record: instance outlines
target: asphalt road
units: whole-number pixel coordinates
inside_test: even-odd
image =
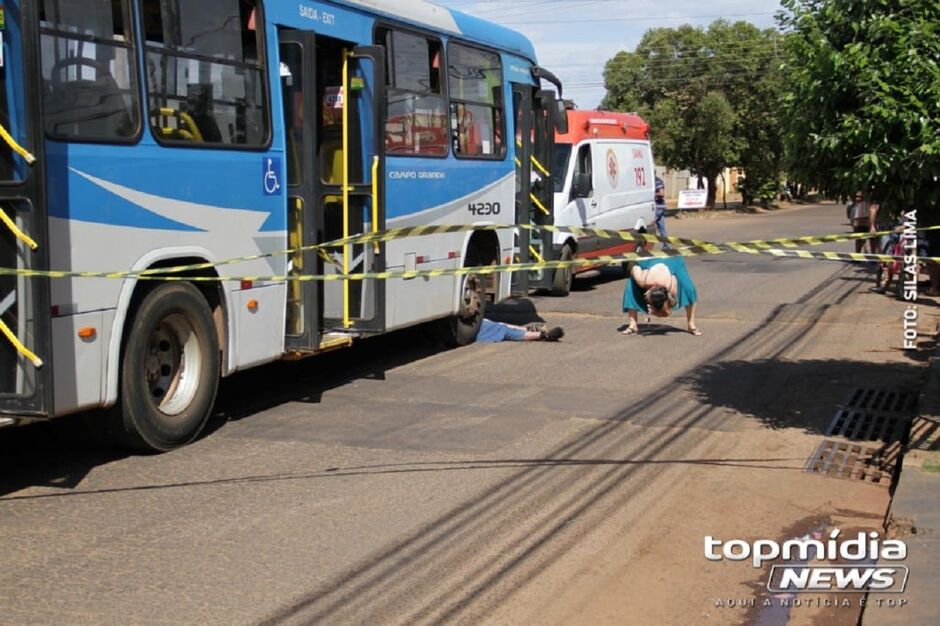
[[[701,549],[703,535],[787,537],[817,522],[877,529],[888,500],[887,487],[809,475],[801,470],[847,390],[866,385],[915,393],[922,381],[922,359],[900,350],[902,304],[870,293],[871,273],[854,265],[734,254],[688,260],[700,295],[700,338],[684,332],[684,315],[643,327],[638,337],[623,336],[618,269],[578,282],[569,299],[539,297],[507,303],[490,312],[500,319],[563,325],[568,333],[561,343],[475,345],[454,351],[441,350],[421,328],[361,342],[354,348],[297,363],[279,363],[226,379],[207,435],[185,449],[157,456],[127,457],[97,445],[83,428],[90,415],[0,432],[0,623],[481,623],[678,623],[755,621],[756,612],[720,613],[712,597],[754,595],[761,572],[728,564],[709,570]],[[715,240],[737,240],[845,232],[843,208],[830,205],[759,214],[670,221],[670,234]],[[763,623],[791,623],[821,614],[816,611]],[[924,304],[924,326],[938,309]]]

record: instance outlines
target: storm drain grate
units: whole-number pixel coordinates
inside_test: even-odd
[[[829,440],[824,440],[807,463],[805,471],[822,474],[830,477],[862,481],[867,483],[890,487],[900,451],[900,444],[896,442],[885,446],[876,447],[870,445]]]
[[[836,413],[825,434],[829,436],[841,436],[854,441],[881,441],[887,443],[901,440],[907,423],[906,416],[876,412],[863,412],[854,410],[842,409]]]
[[[843,408],[884,413],[892,413],[908,415],[912,412],[914,395],[910,393],[875,389],[857,389],[849,394],[848,398],[843,404]]]

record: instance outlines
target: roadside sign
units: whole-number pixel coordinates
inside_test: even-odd
[[[706,189],[694,189],[690,190],[679,190],[678,209],[684,209],[705,208],[707,204],[707,197],[708,193]]]

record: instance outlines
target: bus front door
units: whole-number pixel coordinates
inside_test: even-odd
[[[319,60],[326,85],[322,101],[323,109],[321,151],[323,236],[325,241],[336,241],[380,231],[385,228],[384,201],[384,134],[385,80],[384,49],[378,46],[340,48],[338,56],[333,50]],[[373,279],[345,279],[323,282],[324,328],[330,332],[361,334],[381,332],[385,327],[385,281]],[[363,274],[385,271],[384,242],[346,244],[326,251],[332,261],[324,265],[325,274]]]
[[[40,115],[40,98],[41,72],[38,57],[38,19],[35,3],[13,1],[3,3],[4,26],[0,26],[0,123],[4,131],[0,135],[0,267],[23,269],[47,269],[49,256],[46,217],[42,121]],[[51,371],[52,367],[49,281],[44,278],[32,278],[19,275],[4,275],[0,280],[0,425],[11,422],[5,415],[37,417],[48,415],[52,410]]]
[[[554,126],[552,112],[555,100],[553,92],[540,90],[524,84],[513,84],[516,156],[516,224],[536,227],[554,224],[553,201],[553,184],[550,170],[554,145]],[[518,262],[525,263],[556,260],[559,254],[554,250],[552,233],[546,230],[535,230],[519,229],[516,244]],[[547,289],[552,287],[555,274],[551,269],[513,273],[512,295],[527,295],[531,289]]]
[[[385,317],[384,282],[375,279],[359,280],[344,279],[341,275],[384,271],[384,243],[358,243],[314,249],[309,247],[361,235],[384,228],[384,142],[379,131],[383,104],[384,67],[381,47],[356,48],[351,44],[309,32],[285,29],[279,32],[281,75],[288,170],[288,245],[293,251],[288,266],[291,276],[322,274],[338,278],[322,281],[291,281],[288,286],[286,341],[287,350],[310,351],[341,345],[352,336],[384,331]]]

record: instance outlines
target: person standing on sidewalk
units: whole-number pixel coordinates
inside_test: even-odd
[[[667,207],[665,199],[665,186],[663,180],[656,176],[655,183],[655,218],[658,236],[668,237],[666,226],[666,211]],[[669,244],[664,244],[665,248]]]
[[[871,201],[859,190],[854,196],[854,200],[848,208],[849,217],[852,225],[853,233],[872,233],[877,232],[876,227],[879,205]],[[869,246],[871,254],[879,254],[877,237],[869,239],[855,239],[855,253],[864,252],[866,242],[870,242]]]

